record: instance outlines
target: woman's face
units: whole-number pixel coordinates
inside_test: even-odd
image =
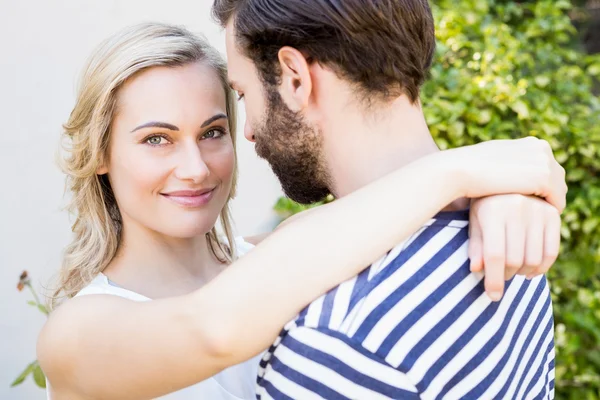
[[[125,230],[131,223],[170,237],[187,238],[205,234],[213,227],[229,196],[235,164],[234,146],[228,128],[225,93],[216,72],[201,62],[178,67],[154,67],[144,71],[135,76],[119,89],[117,107],[111,130],[108,163],[99,170],[99,174],[107,173],[122,216]]]

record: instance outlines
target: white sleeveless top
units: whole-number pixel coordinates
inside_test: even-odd
[[[258,365],[261,355],[245,362],[228,368],[208,379],[179,391],[160,397],[165,400],[186,400],[199,399],[222,400],[245,400],[256,399],[255,390]],[[101,273],[87,286],[75,296],[94,294],[101,294],[114,295],[136,301],[152,301],[149,298],[112,284],[105,275]],[[241,238],[236,238],[237,251],[240,257],[254,247],[246,242]],[[48,400],[52,399],[48,391]]]

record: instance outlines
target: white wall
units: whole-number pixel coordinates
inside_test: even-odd
[[[0,399],[42,399],[45,395],[30,380],[18,388],[8,389],[15,376],[35,357],[35,341],[44,319],[36,310],[26,305],[31,295],[15,290],[21,270],[27,269],[37,285],[48,282],[57,269],[62,249],[69,239],[69,223],[66,213],[62,211],[64,178],[54,163],[54,153],[57,146],[61,125],[67,118],[73,103],[77,78],[85,60],[95,46],[104,38],[122,27],[142,21],[153,20],[181,24],[206,35],[211,43],[224,52],[224,38],[220,28],[210,20],[209,10],[212,0],[26,0],[0,0],[0,169],[2,176],[0,183]],[[239,195],[232,208],[240,234],[249,234],[270,229],[275,220],[271,208],[281,191],[267,164],[255,156],[252,146],[240,136],[239,156],[241,173]]]

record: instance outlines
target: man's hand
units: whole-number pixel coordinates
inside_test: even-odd
[[[505,280],[512,278],[515,274],[524,275],[528,278],[547,272],[557,258],[560,245],[560,231],[561,223],[559,211],[545,201],[534,196],[512,195],[497,195],[474,200],[470,212],[470,233],[469,256],[471,260],[471,270],[476,273],[485,270],[485,289],[492,300],[499,301],[503,294]]]

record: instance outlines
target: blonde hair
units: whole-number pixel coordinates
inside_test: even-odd
[[[111,123],[116,109],[118,90],[127,80],[143,70],[158,66],[176,67],[196,62],[204,62],[217,72],[226,95],[226,109],[235,152],[236,122],[236,100],[228,84],[226,64],[216,50],[205,41],[183,28],[159,23],[145,23],[127,28],[104,41],[94,53],[88,62],[78,89],[77,101],[68,121],[64,126],[62,153],[59,161],[62,169],[67,176],[67,188],[73,195],[67,208],[76,218],[72,228],[75,237],[66,248],[58,279],[58,285],[51,299],[51,307],[56,306],[59,298],[72,297],[84,287],[111,262],[119,246],[122,227],[121,215],[106,175],[97,175],[98,168],[107,158]],[[206,235],[211,252],[223,263],[234,261],[236,256],[235,245],[232,234],[231,218],[228,203],[235,194],[237,171],[236,164],[230,194],[220,216],[221,227],[227,243],[221,242],[215,226]]]

